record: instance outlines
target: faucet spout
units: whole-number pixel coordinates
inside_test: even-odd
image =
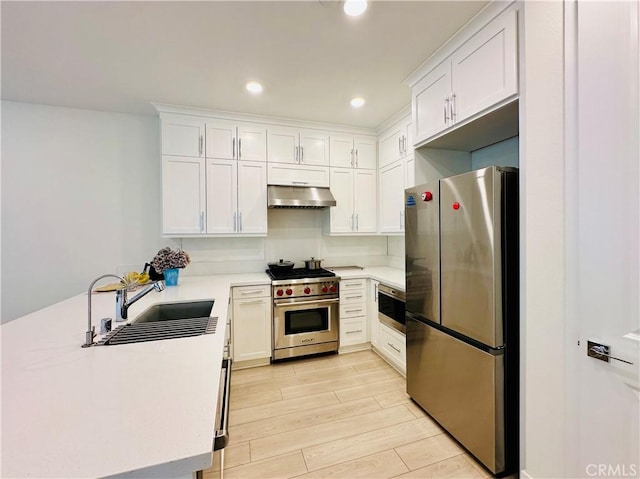
[[[118,317],[117,316],[116,321],[122,321],[128,319],[128,308],[133,304],[151,291],[154,290],[158,292],[163,291],[165,288],[164,282],[158,281],[141,290],[128,300],[126,287],[116,292],[116,297]]]
[[[87,330],[85,334],[85,342],[81,347],[89,347],[93,345],[93,340],[96,336],[95,332],[95,328],[92,324],[92,292],[93,288],[97,282],[103,279],[108,278],[116,278],[125,285],[125,280],[121,277],[114,274],[104,274],[93,280],[89,286],[88,291],[88,326]]]

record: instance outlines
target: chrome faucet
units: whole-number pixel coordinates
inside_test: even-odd
[[[128,308],[134,303],[150,292],[152,290],[159,292],[163,291],[165,288],[164,282],[158,281],[148,286],[139,292],[130,299],[127,299],[127,288],[123,288],[116,291],[116,309],[117,315],[116,320],[117,322],[126,320],[128,317]]]
[[[94,344],[93,339],[96,337],[95,328],[92,324],[92,291],[95,284],[101,280],[109,277],[118,279],[122,283],[124,287],[116,291],[116,321],[122,321],[127,319],[128,312],[128,308],[134,303],[152,290],[161,291],[166,288],[163,282],[156,282],[146,288],[138,293],[129,300],[127,300],[127,283],[124,278],[113,274],[106,274],[100,276],[92,281],[88,290],[88,328],[85,334],[85,342],[82,347],[89,347]]]

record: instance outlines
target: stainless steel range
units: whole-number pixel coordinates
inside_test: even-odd
[[[337,352],[339,344],[339,278],[333,272],[322,269],[311,270],[302,268],[280,273],[267,270],[267,274],[272,278],[273,316],[272,359],[277,360],[326,352]]]

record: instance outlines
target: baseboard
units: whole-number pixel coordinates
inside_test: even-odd
[[[261,358],[252,360],[241,361],[237,362],[233,362],[232,370],[237,370],[250,368],[268,365],[270,364],[270,357],[265,358]]]
[[[367,343],[363,343],[359,344],[341,347],[339,349],[338,353],[341,354],[354,352],[372,349],[371,345],[368,341]]]

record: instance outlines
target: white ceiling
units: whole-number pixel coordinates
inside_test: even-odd
[[[402,81],[488,2],[484,1],[374,1],[362,17],[350,18],[343,14],[341,1],[128,2],[1,2],[2,99],[137,114],[156,114],[149,102],[153,102],[374,128],[410,103],[410,90]],[[262,96],[250,95],[243,87],[250,78],[265,85]],[[349,106],[350,97],[363,96],[368,102],[358,111]]]

